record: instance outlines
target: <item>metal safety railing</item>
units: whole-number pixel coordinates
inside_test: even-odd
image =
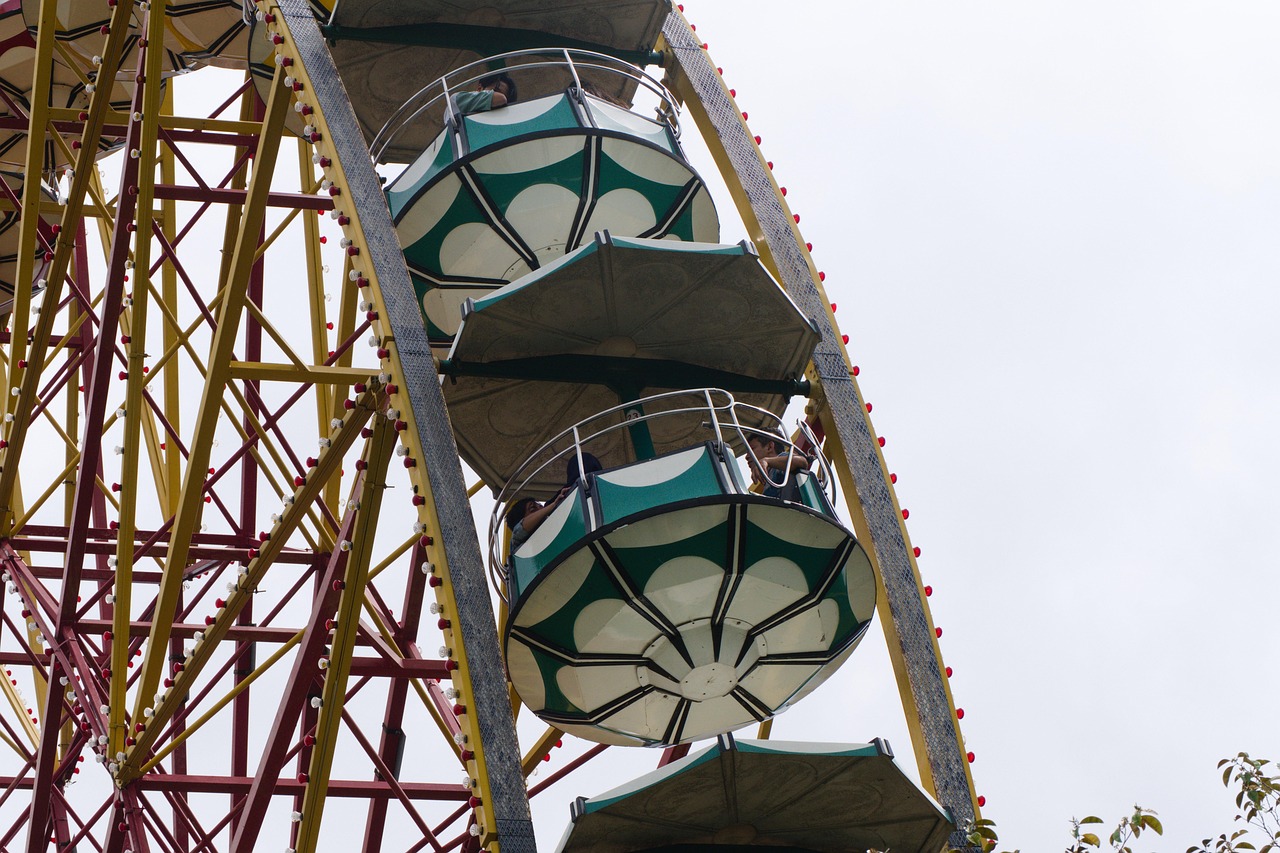
[[[369,145],[374,162],[381,163],[383,155],[405,129],[425,115],[442,112],[444,126],[451,126],[457,114],[451,96],[470,90],[483,80],[497,74],[508,74],[518,83],[520,77],[549,69],[564,69],[574,88],[591,93],[591,83],[583,83],[584,76],[616,77],[631,81],[658,98],[658,105],[655,109],[658,118],[678,139],[679,133],[679,104],[675,97],[662,83],[635,66],[606,54],[577,49],[552,48],[518,50],[486,57],[453,70],[414,94],[389,117]]]
[[[584,456],[620,431],[667,418],[702,415],[703,438],[690,438],[686,446],[691,447],[711,439],[724,449],[738,447],[761,488],[785,489],[794,477],[793,460],[804,459],[803,471],[816,464],[815,474],[833,508],[836,504],[835,477],[814,433],[802,418],[798,423],[796,440],[785,437],[782,418],[766,409],[737,401],[727,390],[706,388],[669,392],[627,402],[595,414],[571,426],[543,444],[519,467],[496,497],[489,524],[489,579],[505,601],[508,571],[505,549],[504,520],[510,502],[524,495],[552,467],[575,458],[578,472],[584,472]],[[787,458],[777,480],[749,444],[752,437],[766,438],[776,443]],[[588,529],[595,529],[594,508],[587,501]],[[667,406],[658,411],[641,413],[642,407]]]

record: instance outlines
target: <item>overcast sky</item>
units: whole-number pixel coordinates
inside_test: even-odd
[[[1180,851],[1203,837],[1231,830],[1232,805],[1214,763],[1241,750],[1280,759],[1274,636],[1280,588],[1271,537],[1276,526],[1280,400],[1277,390],[1280,248],[1280,5],[1260,2],[760,2],[756,0],[690,0],[685,8],[764,143],[829,288],[898,483],[942,637],[978,788],[1008,847],[1038,852],[1066,846],[1071,815],[1117,818],[1135,803],[1159,810],[1167,833],[1141,850]],[[837,679],[779,720],[775,737],[805,737],[810,715],[823,715],[834,739],[890,738],[904,766],[913,763],[882,638],[871,635]],[[722,203],[726,242],[743,237]]]

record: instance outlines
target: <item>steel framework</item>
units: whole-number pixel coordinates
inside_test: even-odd
[[[2,129],[48,142],[27,147],[21,188],[5,182],[0,201],[20,214],[15,281],[20,282],[4,329],[0,378],[0,658],[6,667],[0,728],[0,850],[171,851],[285,849],[535,849],[528,799],[606,751],[582,747],[530,788],[525,781],[563,739],[553,727],[519,744],[466,486],[420,316],[368,151],[310,6],[303,0],[258,3],[257,9],[277,48],[275,72],[265,104],[243,77],[215,96],[164,74],[165,1],[110,0],[100,56],[79,64],[60,41],[56,0],[42,0],[36,27],[32,94]],[[871,542],[889,612],[884,618],[925,784],[961,818],[977,814],[953,707],[901,515],[820,282],[789,211],[727,89],[682,15],[671,10],[661,43],[671,88],[686,101],[719,161],[763,258],[801,306],[827,324],[810,375],[819,391],[810,407],[841,473],[859,538]],[[78,67],[90,94],[86,110],[49,107],[55,56]],[[128,109],[112,106],[108,79],[130,81]],[[302,140],[283,130],[291,110],[307,122]],[[94,163],[104,139],[122,147],[115,159]],[[61,184],[56,203],[42,193],[40,179]]]

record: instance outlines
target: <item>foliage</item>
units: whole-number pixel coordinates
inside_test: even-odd
[[[1244,824],[1231,833],[1223,833],[1214,838],[1206,838],[1187,849],[1186,853],[1239,853],[1244,850],[1259,853],[1280,853],[1280,773],[1268,759],[1252,759],[1248,753],[1241,752],[1236,757],[1224,759],[1218,763],[1224,787],[1237,787],[1235,823]],[[1130,845],[1147,831],[1163,836],[1163,828],[1154,811],[1136,806],[1132,814],[1121,819],[1106,841],[1088,828],[1105,823],[1096,815],[1071,820],[1071,843],[1064,853],[1087,853],[1108,848],[1114,853],[1134,853]],[[994,853],[999,838],[993,820],[967,821],[962,828],[967,844],[964,850],[951,850],[947,853],[967,853],[971,851]],[[1261,847],[1254,843],[1251,832],[1261,833]]]
[[[1115,853],[1133,853],[1128,843],[1139,838],[1143,831],[1149,830],[1158,835],[1163,835],[1163,828],[1154,811],[1135,805],[1132,815],[1122,818],[1106,842]],[[1089,847],[1101,849],[1103,845],[1098,835],[1091,832],[1082,832],[1080,827],[1095,824],[1103,824],[1103,820],[1095,815],[1080,819],[1072,818],[1072,844],[1066,849],[1066,853],[1085,853]]]
[[[1135,805],[1133,814],[1121,819],[1105,843],[1113,853],[1133,853],[1130,842],[1137,839],[1145,831],[1151,831],[1158,835],[1163,835],[1163,828],[1154,811]],[[968,821],[963,828],[970,849],[990,853],[995,850],[998,840],[994,820]],[[1103,849],[1103,841],[1095,832],[1082,831],[1082,827],[1103,824],[1103,820],[1095,816],[1088,816],[1082,819],[1072,819],[1072,842],[1065,853],[1089,853],[1090,848]],[[952,850],[948,853],[965,853],[958,850]]]
[[[1216,839],[1208,838],[1187,849],[1187,853],[1234,853],[1238,851],[1256,851],[1263,853],[1280,850],[1280,775],[1269,775],[1267,768],[1271,761],[1264,759],[1253,759],[1243,751],[1234,758],[1221,760],[1217,766],[1223,770],[1222,781],[1224,786],[1229,788],[1234,783],[1239,789],[1235,801],[1238,812],[1234,820],[1245,825],[1230,834],[1220,834]],[[1258,848],[1249,838],[1250,828],[1260,831],[1266,840]]]

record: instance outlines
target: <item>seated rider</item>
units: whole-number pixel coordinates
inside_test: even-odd
[[[761,494],[768,498],[795,500],[795,485],[794,472],[807,469],[813,459],[795,448],[780,434],[771,430],[749,435],[747,442],[751,452],[749,460],[753,483],[759,484],[763,487]]]
[[[513,554],[533,533],[563,500],[569,490],[564,489],[555,498],[544,505],[532,497],[519,498],[512,502],[504,517],[505,522],[511,530],[509,553]]]
[[[513,103],[517,100],[516,85],[510,76],[505,73],[497,73],[480,79],[477,91],[457,93],[454,97],[455,108],[462,114],[468,114],[488,111]]]

